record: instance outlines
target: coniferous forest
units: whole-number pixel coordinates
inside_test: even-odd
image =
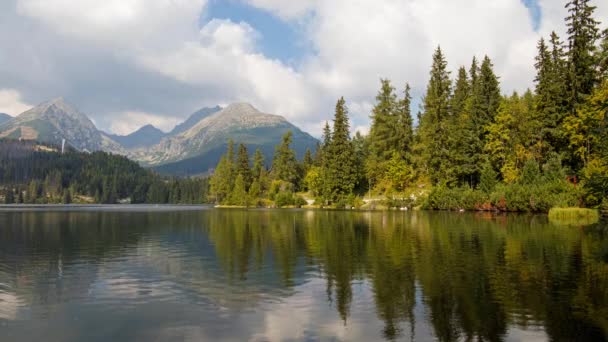
[[[59,152],[60,148],[54,146],[42,145],[32,141],[0,140],[0,194],[5,204],[99,203],[112,204],[121,202],[136,203],[161,203],[188,204],[205,202],[207,198],[207,179],[185,179],[165,178],[145,169],[127,158],[102,152],[86,153],[69,150],[64,153]]]
[[[567,3],[567,37],[560,37],[554,32],[538,41],[534,65],[536,70],[534,88],[521,93],[504,93],[490,57],[472,58],[470,65],[459,67],[455,75],[449,71],[448,58],[438,46],[434,53],[428,82],[416,120],[411,111],[412,97],[408,83],[398,89],[388,79],[382,79],[371,116],[370,133],[366,136],[349,134],[348,110],[344,98],[338,100],[332,125],[326,123],[322,141],[315,152],[308,151],[301,162],[290,148],[291,138],[288,133],[276,150],[271,168],[267,170],[261,153],[256,152],[251,164],[245,146],[236,147],[231,141],[210,182],[211,201],[229,205],[302,205],[306,201],[296,193],[305,193],[321,206],[344,207],[370,205],[377,203],[387,206],[421,206],[428,209],[459,209],[545,212],[554,207],[608,207],[608,29],[601,31],[589,0],[572,0]]]

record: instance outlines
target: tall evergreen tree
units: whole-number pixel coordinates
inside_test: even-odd
[[[303,171],[306,172],[314,164],[314,160],[310,148],[307,148],[302,162],[303,166]]]
[[[409,83],[406,83],[403,98],[397,103],[396,124],[397,137],[396,150],[404,160],[411,160],[411,154],[414,140],[413,129],[413,121],[411,113],[411,89]]]
[[[489,57],[485,56],[480,67],[479,74],[473,88],[473,109],[472,118],[477,123],[482,139],[485,134],[483,127],[484,127],[493,122],[499,106],[500,104],[501,97],[498,79],[493,70],[493,65]]]
[[[254,154],[253,161],[252,173],[252,177],[259,180],[262,173],[265,168],[265,163],[264,156],[259,148],[257,148]]]
[[[328,158],[326,197],[333,202],[352,193],[355,186],[356,178],[355,159],[354,148],[349,136],[349,128],[348,111],[346,107],[344,98],[340,98],[336,105],[331,143],[330,143],[328,151],[332,158]]]
[[[292,132],[288,131],[283,137],[280,145],[276,147],[273,161],[271,174],[274,179],[285,181],[291,183],[295,186],[297,184],[298,178],[297,162],[294,150],[290,146],[292,142]]]
[[[439,46],[433,56],[433,62],[430,74],[430,79],[427,88],[426,94],[423,101],[424,111],[420,118],[419,135],[420,133],[420,143],[424,146],[422,158],[426,169],[431,179],[431,182],[435,184],[442,182],[450,182],[454,176],[452,165],[447,164],[450,159],[449,152],[449,125],[451,121],[450,105],[451,91],[451,82],[447,68],[447,62]]]
[[[596,69],[596,60],[594,55],[596,48],[595,44],[598,37],[598,28],[599,22],[592,17],[596,7],[590,4],[590,0],[571,0],[566,5],[568,12],[566,19],[568,38],[568,82],[571,105],[571,111],[574,116],[576,109],[592,91],[598,80]]]
[[[603,30],[601,35],[601,39],[597,56],[598,72],[598,77],[602,83],[602,81],[608,79],[608,28]]]
[[[550,151],[563,152],[567,146],[564,137],[561,125],[565,116],[568,112],[567,105],[567,95],[565,73],[565,65],[563,48],[558,36],[553,32],[550,39],[551,49],[546,45],[544,39],[540,40],[538,46],[538,52],[535,65],[536,70],[535,107],[536,115],[539,121],[538,130],[533,133],[538,139],[539,148],[543,153],[544,160]]]
[[[397,136],[398,120],[396,113],[397,105],[397,99],[395,93],[395,88],[391,85],[389,80],[381,79],[381,88],[376,97],[376,104],[372,111],[371,117],[372,121],[369,136],[372,155],[378,158],[378,162],[382,162],[390,159],[394,150],[397,146],[399,137]]]
[[[248,189],[252,181],[252,175],[251,171],[248,151],[246,146],[241,143],[238,148],[237,160],[236,165],[236,174],[242,176],[245,188]]]

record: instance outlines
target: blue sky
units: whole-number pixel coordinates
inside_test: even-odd
[[[285,63],[292,65],[297,64],[306,54],[310,53],[311,47],[302,31],[302,26],[296,23],[283,20],[267,11],[258,9],[243,2],[232,0],[211,0],[208,5],[208,12],[201,16],[201,27],[211,19],[228,19],[234,22],[246,22],[251,26],[259,33],[258,42],[258,49],[265,55],[270,58],[278,59]]]

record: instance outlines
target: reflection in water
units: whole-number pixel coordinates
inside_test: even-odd
[[[395,340],[488,341],[536,339],[600,341],[608,339],[608,240],[602,227],[577,228],[552,226],[541,216],[499,216],[445,213],[229,210],[175,211],[177,212],[0,212],[0,333],[10,340],[219,340],[308,340],[327,339],[350,340]]]

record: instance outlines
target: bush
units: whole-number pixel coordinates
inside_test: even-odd
[[[488,203],[488,196],[482,191],[469,188],[471,187],[448,188],[442,186],[432,189],[423,205],[423,209],[448,210],[458,210],[460,209],[471,210],[492,209],[483,205]]]
[[[307,204],[306,200],[302,196],[296,195],[292,192],[286,191],[281,191],[275,195],[275,206],[280,208],[281,207],[293,206],[300,207]]]
[[[573,185],[563,181],[554,181],[537,184],[498,184],[489,195],[480,190],[475,190],[468,187],[453,188],[437,187],[430,192],[423,204],[423,209],[448,210],[496,210],[516,212],[547,212],[554,207],[561,207],[578,206],[581,195],[581,190]]]

